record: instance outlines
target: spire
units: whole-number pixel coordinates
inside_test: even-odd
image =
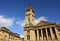
[[[28,7],[32,8],[32,5],[30,4],[29,3]]]
[[[31,9],[34,14],[34,10],[31,4],[29,4],[26,9],[26,12],[30,11]]]

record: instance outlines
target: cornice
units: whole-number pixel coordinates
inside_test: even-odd
[[[0,31],[8,33],[10,35],[12,35],[16,37],[20,38],[20,35],[16,33],[14,33],[5,27],[2,27],[1,26]]]

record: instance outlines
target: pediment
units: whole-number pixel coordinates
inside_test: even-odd
[[[36,25],[41,25],[39,26],[51,24],[51,23],[45,21],[41,21]]]

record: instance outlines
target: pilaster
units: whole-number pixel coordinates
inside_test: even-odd
[[[27,41],[27,31],[24,31],[24,41]]]
[[[35,35],[35,30],[30,30],[30,39],[31,41],[35,41],[36,40]]]

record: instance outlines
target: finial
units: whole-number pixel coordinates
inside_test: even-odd
[[[28,7],[32,7],[31,2],[28,6]]]

